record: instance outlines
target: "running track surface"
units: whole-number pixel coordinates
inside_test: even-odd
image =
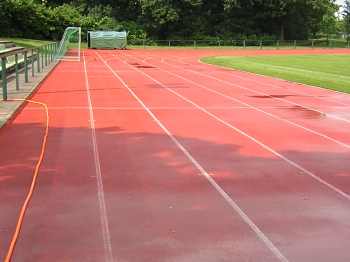
[[[11,261],[350,261],[350,95],[199,63],[198,58],[211,55],[305,54],[311,51],[187,51],[165,50],[84,50],[81,63],[61,62],[30,99],[48,105],[50,117],[49,137],[34,194],[29,204]],[[45,111],[40,105],[26,104],[0,132],[0,260],[5,257],[39,157],[45,129]],[[350,53],[349,50],[312,50],[313,54]]]

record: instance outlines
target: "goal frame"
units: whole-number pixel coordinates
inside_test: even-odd
[[[81,51],[81,27],[67,27],[65,30],[57,50],[55,60],[66,61],[75,61],[79,62],[80,61]],[[67,55],[69,48],[70,41],[65,39],[70,37],[70,36],[75,33],[79,34],[78,35],[78,46],[77,55],[73,56],[71,56]],[[71,31],[72,30],[78,30],[73,33],[69,35],[69,31]]]

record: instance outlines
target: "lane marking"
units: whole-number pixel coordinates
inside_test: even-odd
[[[238,206],[227,194],[210,176],[202,167],[183,146],[178,141],[166,128],[162,123],[161,124],[151,111],[141,100],[128,86],[113,70],[105,61],[105,64],[115,75],[125,87],[134,97],[142,106],[154,120],[180,149],[206,178],[226,200],[240,216],[253,230],[260,238],[281,261],[286,262],[288,261],[282,254],[273,244],[262,232],[249,218]],[[138,71],[147,76],[146,74],[136,68],[134,70]],[[101,58],[97,52],[95,53]],[[119,58],[113,55],[114,57]],[[154,81],[158,83],[157,81],[153,80]]]
[[[285,157],[279,153],[248,134],[228,123],[196,104],[190,100],[184,97],[153,78],[152,77],[137,69],[134,70],[138,71],[158,84],[174,94],[180,97],[212,117],[227,126],[233,129],[239,133],[253,141],[272,153],[277,156],[284,160],[290,164],[304,172],[318,181],[350,200],[350,195],[349,195],[326,181],[317,176],[312,173],[286,157]],[[117,77],[120,79],[118,75]]]
[[[100,209],[100,214],[102,226],[102,234],[104,243],[105,255],[105,262],[113,262],[113,257],[110,236],[108,222],[105,201],[103,186],[101,167],[100,165],[98,148],[94,120],[94,116],[93,112],[91,99],[88,78],[86,64],[84,52],[83,53],[84,66],[85,80],[86,88],[87,92],[91,129],[93,147],[96,172],[96,177],[98,193],[98,197]]]
[[[345,147],[350,148],[350,145],[344,143],[328,136],[308,128],[298,124],[272,114],[262,110],[258,108],[244,102],[236,99],[227,95],[223,94],[219,92],[197,83],[190,80],[186,78],[180,76],[176,74],[158,67],[158,69],[162,71],[175,76],[193,84],[212,92],[217,94],[234,101],[253,109],[267,115],[295,126],[315,134],[339,144]],[[146,60],[146,59],[142,61],[145,63],[148,63],[144,61]],[[177,67],[179,66],[175,66],[173,67]],[[316,111],[319,112],[321,111]]]
[[[210,109],[243,109],[247,108],[268,109],[288,109],[291,107],[287,106],[255,106],[257,107],[249,106],[203,106],[203,108]],[[96,106],[92,108],[95,110],[133,110],[144,109],[141,107],[96,107]],[[197,108],[191,107],[149,107],[150,109],[167,110],[172,110],[176,109],[180,110],[189,109],[194,110],[198,110]],[[49,110],[61,110],[74,109],[85,110],[89,108],[87,107],[62,106],[64,107],[49,107]],[[39,110],[41,109],[35,108],[26,108],[26,110]],[[345,108],[343,107],[326,107],[329,108]]]
[[[335,103],[346,106],[350,106],[350,104],[345,103],[327,98],[314,95],[310,95],[310,94],[299,91],[289,88],[278,86],[279,85],[270,84],[249,78],[244,77],[232,74],[225,72],[217,71],[207,68],[208,69],[214,72],[215,72],[233,77],[240,78],[249,81],[269,86],[281,89],[283,89],[296,93],[304,95],[323,100]],[[289,83],[294,83],[300,85],[311,87],[318,89],[335,92],[339,94],[348,95],[348,94],[339,91],[328,89],[322,88],[317,86],[313,86],[305,84],[287,80],[278,78],[275,78],[264,75],[249,72],[236,69],[222,67],[214,65],[211,65],[221,68],[229,69],[237,71],[242,73],[246,73],[255,75],[271,79],[277,79],[281,81],[285,81]],[[203,68],[205,69],[205,67],[202,67],[192,64],[193,66]],[[198,60],[199,63],[206,64],[199,60]]]
[[[240,85],[234,84],[230,82],[225,81],[211,76],[194,71],[171,64],[164,62],[162,63],[164,63],[171,66],[180,68],[182,69],[190,72],[193,73],[213,79],[224,83],[230,85],[243,89],[256,93],[266,96],[271,96],[271,98],[273,98],[282,101],[309,109],[326,115],[330,117],[336,118],[336,119],[348,122],[350,122],[350,120],[346,119],[330,114],[314,109],[310,107],[299,104],[282,98],[272,97],[271,95],[264,93],[263,93],[259,91],[244,87]],[[344,104],[347,105],[349,104]]]
[[[301,92],[293,89],[281,87],[277,85],[267,83],[252,79],[253,78],[248,78],[225,72],[219,71],[212,69],[207,66],[211,66],[223,69],[227,69],[247,74],[257,75],[258,76],[271,79],[277,79],[281,81],[285,81],[289,83],[295,83],[299,85],[303,85],[314,88],[318,89],[325,90],[335,93],[345,95],[349,95],[349,94],[334,90],[322,88],[317,86],[313,86],[301,83],[291,81],[268,76],[255,73],[253,73],[232,68],[229,68],[211,64],[207,64],[199,60],[197,56],[192,56],[182,57],[166,54],[171,57],[165,58],[175,62],[179,62],[186,65],[190,65],[195,67],[204,69],[209,70],[216,73],[227,75],[233,77],[240,78],[245,80],[250,81],[269,86],[276,87],[276,88],[289,90],[289,91],[305,95],[323,100],[333,102],[341,105],[350,106],[349,104],[344,103],[321,97]],[[182,61],[185,59],[190,59],[195,58],[198,63],[206,65],[207,67],[200,66],[195,64]],[[162,58],[165,54],[158,52]],[[180,60],[175,60],[175,58]]]

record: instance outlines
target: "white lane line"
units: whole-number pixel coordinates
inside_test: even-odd
[[[105,255],[105,262],[113,262],[113,257],[109,229],[107,215],[105,201],[103,186],[102,178],[102,174],[100,165],[98,148],[95,129],[94,118],[91,99],[88,79],[84,51],[83,53],[85,77],[87,93],[90,118],[92,138],[93,148],[94,153],[96,177],[98,193],[98,197],[100,209],[100,213],[102,226],[102,234],[104,243]]]
[[[193,84],[210,91],[217,94],[234,101],[246,106],[250,108],[277,119],[305,130],[309,132],[313,133],[329,140],[336,143],[348,148],[350,148],[350,145],[344,143],[335,139],[318,132],[298,124],[272,114],[265,111],[257,107],[251,106],[251,105],[244,102],[236,99],[232,97],[226,95],[214,90],[185,78],[178,75],[169,71],[163,69],[159,67],[156,67],[160,70],[167,73],[175,76]],[[146,62],[144,61],[148,59],[144,59],[143,62],[150,65],[155,66],[155,65]],[[179,66],[175,66],[173,67],[177,67]]]
[[[207,68],[192,64],[192,66],[201,68],[213,71],[221,74],[228,75],[232,77],[243,79],[249,81],[260,84],[277,88],[287,90],[292,92],[319,99],[345,106],[350,106],[350,104],[337,101],[327,98],[319,96],[311,95],[310,94],[299,91],[289,88],[278,86],[279,85],[270,84],[249,78],[244,77],[232,74],[225,72],[218,71]],[[239,72],[251,74],[256,75],[262,77],[273,79],[277,79],[281,81],[286,81],[289,83],[294,83],[300,85],[311,87],[318,89],[324,89],[322,90],[332,91],[345,96],[348,95],[348,94],[333,90],[329,89],[322,88],[317,86],[313,86],[296,82],[291,81],[278,78],[274,77],[275,78],[264,75],[249,72],[236,69],[228,68],[209,64],[213,66],[226,69],[231,69]],[[199,60],[198,60],[201,64],[206,64]]]
[[[286,157],[285,157],[279,153],[248,134],[228,123],[201,107],[190,100],[184,97],[175,91],[169,88],[155,79],[143,72],[137,69],[136,70],[155,82],[169,91],[182,98],[183,99],[196,107],[214,118],[225,125],[233,129],[239,133],[253,141],[259,145],[272,153],[278,157],[284,160],[290,164],[297,168],[306,174],[307,174],[323,184],[346,198],[350,200],[350,195],[349,195],[341,190],[334,186],[317,176],[312,173]]]
[[[250,108],[253,106],[205,106],[202,108],[211,109],[239,109]],[[144,109],[140,107],[133,107],[135,108],[129,107],[96,107],[95,105],[94,109],[107,110],[125,110]],[[51,110],[56,110],[77,109],[87,110],[89,107],[79,107],[69,106],[65,106],[63,107],[47,107]],[[168,110],[176,109],[180,109],[178,110],[185,109],[196,109],[197,111],[197,108],[191,107],[148,107],[151,109],[158,109],[163,110],[170,109]],[[285,106],[258,106],[253,108],[268,109],[288,109],[291,107]],[[26,110],[42,110],[39,108],[26,108]],[[333,107],[331,108],[340,109],[344,107],[342,107]],[[117,73],[120,71],[114,71]],[[136,71],[132,71],[133,73]]]
[[[267,66],[278,69],[282,69],[284,71],[286,70],[300,72],[312,75],[321,75],[321,76],[325,75],[336,78],[340,78],[348,80],[350,80],[350,77],[346,76],[337,75],[328,73],[309,70],[297,68],[288,67],[275,65],[262,63],[250,61],[245,61],[245,63],[258,65],[263,66]]]
[[[224,81],[210,76],[190,70],[183,68],[183,70],[185,70],[198,74],[214,79],[218,80],[222,82],[228,83],[234,86],[255,92],[266,96],[270,96],[270,95],[251,89]],[[282,98],[270,97],[290,103],[298,105],[318,112],[324,114],[328,115],[328,116],[337,118],[344,121],[350,122],[350,120],[345,119],[329,114],[310,108],[306,106],[301,105]],[[218,73],[229,75],[233,77],[241,78],[247,80],[261,84],[268,85],[275,87],[281,88],[281,87],[274,85],[268,84],[263,82],[234,75],[225,73],[224,72],[220,72]],[[322,97],[312,96],[313,97],[331,102],[332,102],[344,105],[349,106],[349,104],[344,103],[328,99]],[[310,96],[309,94],[296,91],[292,89],[287,89],[287,90],[298,93],[304,94]],[[269,78],[270,77],[266,76],[258,74],[253,73],[245,72],[246,73],[257,75]],[[333,92],[340,94],[347,95],[338,91],[331,90],[327,90]],[[179,67],[178,66],[164,62],[166,64],[171,65],[175,67]],[[217,66],[215,66],[220,68],[229,69],[224,67]],[[199,67],[199,66],[192,64],[190,65],[192,66]],[[315,88],[321,89],[320,87],[312,86]],[[204,64],[204,63],[199,60],[198,61],[198,62]],[[200,68],[208,69],[209,68],[201,67]],[[235,69],[237,71],[244,72],[244,71],[237,70]],[[288,81],[292,84],[294,82]],[[273,79],[279,79],[277,78],[270,78]],[[217,71],[212,70],[216,73]],[[164,58],[167,59],[169,58]]]
[[[214,180],[210,176],[201,166],[191,155],[177,140],[155,116],[151,111],[140,99],[128,86],[113,70],[106,62],[106,65],[115,75],[125,87],[135,98],[142,106],[148,113],[153,119],[163,130],[182,151],[198,169],[206,178],[217,190],[234,209],[241,217],[254,231],[260,238],[270,249],[280,260],[285,262],[288,261],[276,247],[272,243],[249,218],[238,206]],[[142,73],[141,71],[135,68],[135,70]],[[115,57],[121,61],[119,58],[113,55]],[[144,72],[143,74],[147,76]]]

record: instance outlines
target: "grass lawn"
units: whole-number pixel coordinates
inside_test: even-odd
[[[20,46],[25,48],[28,49],[36,47],[38,47],[54,43],[53,41],[34,40],[30,39],[16,38],[6,38],[0,37],[0,40],[5,40],[13,42],[16,46]]]
[[[207,63],[225,67],[259,74],[287,80],[344,92],[346,93],[350,93],[350,72],[349,68],[350,62],[350,55],[296,55],[294,56],[219,56],[202,58],[201,61]]]

